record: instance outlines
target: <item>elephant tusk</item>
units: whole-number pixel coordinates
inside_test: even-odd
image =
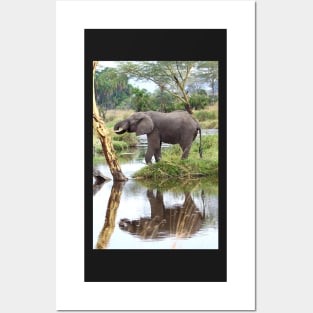
[[[125,131],[122,129],[118,130],[114,130],[115,133],[121,133]]]

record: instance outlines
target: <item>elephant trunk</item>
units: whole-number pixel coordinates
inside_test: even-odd
[[[114,132],[117,134],[122,134],[126,132],[127,130],[126,126],[125,128],[124,125],[126,123],[120,122],[119,122],[115,124],[114,127]]]

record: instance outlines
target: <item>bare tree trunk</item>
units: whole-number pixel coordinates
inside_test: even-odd
[[[102,145],[102,147],[106,160],[111,172],[114,181],[124,181],[128,179],[122,172],[117,158],[113,147],[110,135],[108,130],[105,126],[104,122],[101,116],[100,116],[98,108],[96,104],[95,93],[94,83],[95,77],[95,71],[98,61],[93,61],[93,126],[96,130]]]

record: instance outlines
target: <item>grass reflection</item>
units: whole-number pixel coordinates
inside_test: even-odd
[[[196,192],[202,190],[210,194],[218,195],[218,185],[216,181],[213,181],[209,178],[199,178],[189,179],[169,178],[171,179],[156,180],[142,179],[138,179],[137,182],[141,185],[149,189],[157,189],[164,192],[167,191],[182,193],[183,192],[192,192],[190,191]]]

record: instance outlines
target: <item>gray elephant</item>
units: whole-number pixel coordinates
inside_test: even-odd
[[[200,147],[199,149],[200,157],[202,157],[201,139],[201,130],[198,122],[186,111],[174,111],[169,113],[165,113],[153,111],[149,111],[145,112],[138,112],[131,115],[127,118],[115,124],[114,129],[115,133],[120,134],[127,132],[135,132],[137,136],[145,134],[147,135],[148,147],[145,157],[146,164],[150,164],[153,154],[157,163],[161,157],[161,146],[162,142],[170,144],[179,144],[182,150],[182,160],[188,157],[191,146],[198,133],[200,134]]]

